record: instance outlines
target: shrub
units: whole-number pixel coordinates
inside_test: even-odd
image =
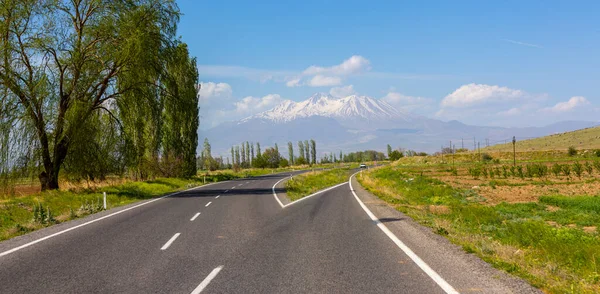
[[[516,177],[517,175],[516,171],[516,167],[514,165],[510,167],[510,172],[513,177]]]
[[[531,178],[534,176],[535,172],[534,173],[535,167],[535,166],[531,164],[527,164],[526,167],[525,171],[525,175],[526,177]]]
[[[480,167],[471,167],[468,169],[469,175],[470,175],[475,179],[479,179],[477,178],[481,175],[481,171]]]
[[[578,176],[576,177],[581,178],[583,171],[583,166],[579,162],[575,162],[573,165],[573,172]]]
[[[496,164],[500,164],[500,159],[493,159],[493,163]]]
[[[568,154],[569,156],[573,156],[577,155],[577,150],[574,146],[570,146],[568,149]]]
[[[517,175],[518,173],[519,178],[524,179],[523,167],[522,166],[518,166],[516,167],[517,171]]]
[[[455,176],[458,176],[458,172],[456,168],[454,167],[450,169],[451,174]]]
[[[506,177],[507,179],[509,174],[508,171],[508,167],[506,166],[502,166],[503,177],[506,179]]]
[[[597,171],[598,172],[600,173],[600,161],[594,161],[593,164],[594,167]]]
[[[557,177],[559,176],[562,171],[562,166],[560,164],[556,163],[552,166],[552,173]]]
[[[562,171],[565,176],[570,177],[571,171],[570,165],[566,164],[562,165]]]
[[[482,170],[482,174],[484,177],[485,178],[489,177],[488,176],[488,171],[486,167],[483,167]]]
[[[596,157],[600,157],[600,149],[596,149],[594,152],[594,154]]]
[[[487,162],[492,161],[493,159],[493,158],[490,154],[486,153],[482,153],[481,156],[482,161]]]
[[[589,162],[585,162],[584,167],[587,173],[591,176],[593,173],[593,167],[591,163]]]

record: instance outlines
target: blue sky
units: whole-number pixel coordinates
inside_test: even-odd
[[[543,125],[562,120],[598,120],[600,73],[600,1],[315,1],[203,1],[183,0],[178,3],[183,14],[179,27],[179,33],[198,60],[200,78],[204,86],[201,98],[202,129],[225,121],[238,119],[270,108],[285,99],[302,100],[316,92],[330,92],[338,96],[353,94],[365,95],[384,100],[392,105],[430,117],[445,120],[457,119],[469,124],[511,126],[528,126]]]

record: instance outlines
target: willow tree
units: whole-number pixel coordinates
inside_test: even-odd
[[[70,152],[72,145],[86,135],[84,125],[94,123],[93,117],[99,113],[104,113],[116,119],[122,109],[119,101],[133,92],[148,94],[154,87],[145,87],[159,76],[161,55],[174,39],[179,13],[174,1],[154,0],[117,0],[113,1],[91,0],[3,0],[0,10],[0,83],[6,94],[3,103],[12,108],[10,112],[2,112],[0,122],[9,121],[13,127],[0,129],[4,138],[20,131],[34,143],[26,148],[34,148],[41,171],[39,175],[42,189],[57,189],[59,173]],[[143,100],[137,106],[152,105],[149,111],[153,118],[161,116],[159,109],[138,95],[128,100]],[[145,128],[145,132],[158,128],[154,126]],[[139,123],[139,112],[134,115]],[[140,116],[148,122],[148,116]],[[136,103],[123,103],[129,106]]]

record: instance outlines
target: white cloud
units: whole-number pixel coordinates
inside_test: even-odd
[[[307,68],[300,73],[285,78],[286,86],[291,87],[304,86],[319,87],[340,85],[343,78],[348,76],[362,73],[370,70],[371,68],[369,60],[359,55],[355,55],[345,60],[340,64],[328,67],[318,66],[314,65]]]
[[[334,97],[340,98],[345,97],[356,94],[356,91],[354,90],[353,85],[349,85],[347,86],[341,87],[337,87],[331,88],[330,92],[329,93]]]
[[[581,106],[588,105],[591,103],[584,97],[580,96],[573,96],[575,97],[571,97],[568,101],[564,102],[560,102],[555,105],[552,107],[550,107],[542,109],[542,111],[547,112],[562,113],[571,111]]]
[[[445,97],[441,103],[441,107],[453,107],[462,108],[492,102],[503,102],[527,98],[529,95],[524,91],[507,88],[494,85],[477,84],[471,83],[473,84],[464,85]]]
[[[509,39],[502,39],[502,41],[518,45],[530,47],[538,48],[542,49],[543,47],[539,45],[518,41],[513,40]]]
[[[303,72],[304,75],[316,75],[323,74],[341,76],[354,74],[370,70],[370,61],[364,57],[357,55],[355,55],[344,61],[341,64],[329,67],[313,66],[315,65],[309,67],[305,70]]]
[[[522,112],[520,108],[513,107],[505,111],[502,111],[498,112],[498,115],[503,116],[513,116],[521,114]]]
[[[390,92],[380,99],[394,106],[401,106],[422,105],[429,104],[433,102],[433,100],[428,98],[420,97],[408,96],[400,93],[394,92]]]
[[[248,96],[239,101],[234,103],[235,109],[232,111],[239,115],[249,115],[253,114],[272,108],[277,105],[281,103],[283,100],[280,95],[276,94],[270,94],[260,98],[256,97]]]
[[[312,87],[333,86],[339,85],[342,83],[342,79],[339,77],[335,77],[319,75],[316,75],[309,81],[306,84]]]
[[[301,78],[294,78],[292,79],[291,79],[286,82],[286,86],[289,87],[296,87],[301,86],[300,79]]]
[[[230,98],[232,94],[232,89],[230,85],[226,83],[202,82],[201,83],[201,88],[199,92],[200,96],[201,103],[206,102],[215,98]]]

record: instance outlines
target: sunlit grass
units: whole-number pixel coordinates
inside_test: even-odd
[[[503,203],[493,206],[480,203],[482,199],[475,191],[454,188],[438,180],[421,176],[418,172],[412,173],[408,170],[391,166],[377,169],[366,172],[359,180],[364,187],[379,197],[423,224],[433,228],[464,248],[467,252],[474,253],[499,268],[527,279],[534,285],[555,293],[600,293],[600,267],[597,260],[600,256],[600,238],[597,229],[593,232],[584,232],[584,226],[597,226],[600,222],[600,198],[596,196],[567,197],[558,195],[541,197],[539,202],[523,203]],[[444,206],[444,213],[438,213],[431,208]]]
[[[348,181],[351,169],[347,168],[343,168],[341,169],[334,169],[322,171],[309,172],[301,175],[295,176],[285,183],[286,192],[289,198],[293,201],[309,195],[328,187]]]
[[[111,208],[129,204],[141,200],[152,198],[201,184],[201,179],[186,179],[164,178],[141,182],[130,182],[118,185],[104,187],[97,189],[86,189],[75,192],[60,190],[43,192],[25,196],[0,200],[0,240],[5,240],[46,226],[87,215],[101,210],[103,199],[102,193],[107,192],[107,208]],[[42,223],[33,221],[33,208],[41,204],[46,212],[50,211],[54,216],[55,220]]]

